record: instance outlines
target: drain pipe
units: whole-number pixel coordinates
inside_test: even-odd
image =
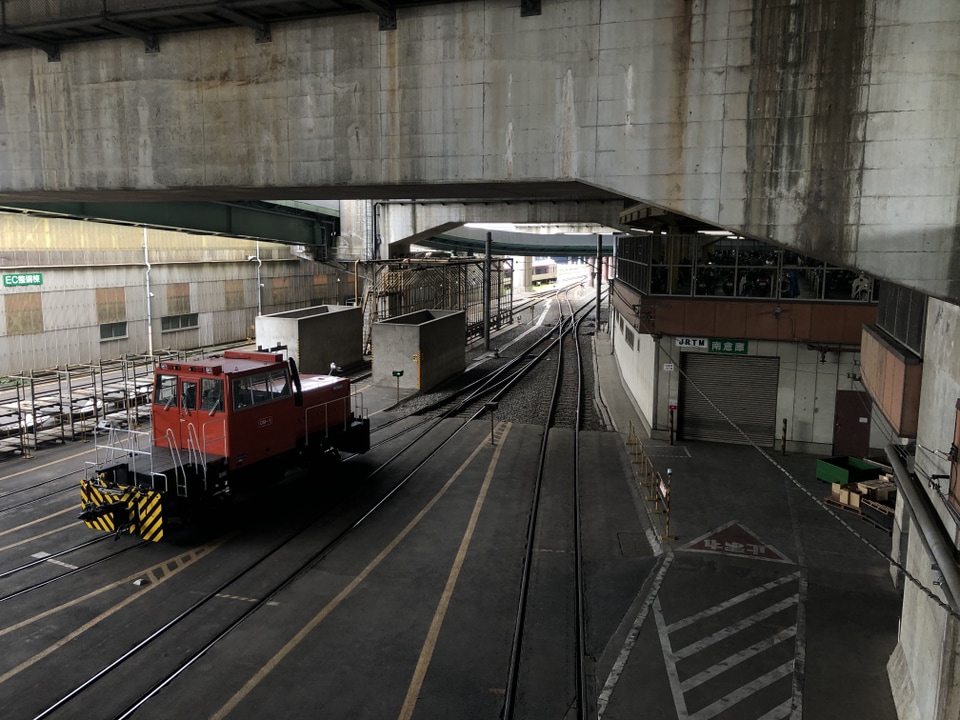
[[[884,450],[894,471],[894,479],[906,506],[919,529],[922,542],[928,553],[934,560],[944,581],[940,587],[946,597],[947,602],[954,611],[960,611],[957,601],[960,596],[960,571],[954,559],[954,550],[930,505],[929,499],[923,491],[916,486],[916,482],[901,459],[897,447],[889,443]]]
[[[145,273],[146,295],[146,317],[148,348],[148,355],[152,358],[154,353],[151,308],[151,299],[152,295],[150,287],[150,277],[151,267],[148,255],[147,229],[144,225],[143,230],[143,244],[146,269]]]

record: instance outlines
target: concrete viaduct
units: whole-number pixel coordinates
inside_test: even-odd
[[[462,1],[441,3],[353,3],[380,12],[323,16],[254,27],[230,26],[165,35],[158,44],[138,35],[51,47],[43,44],[0,51],[0,202],[322,199],[415,200],[414,209],[390,208],[411,236],[466,221],[595,222],[627,228],[633,216],[673,215],[755,237],[922,292],[930,297],[919,438],[935,449],[950,446],[960,381],[956,344],[960,297],[960,7],[956,0],[523,0]],[[890,674],[901,717],[954,718],[960,703],[956,617],[936,613],[917,593],[905,594],[902,637]],[[937,510],[955,548],[958,524]]]
[[[56,63],[41,49],[7,49],[0,59],[0,201],[183,199],[457,199],[499,203],[503,221],[543,220],[542,202],[573,201],[591,209],[646,204],[779,244],[950,300],[960,300],[958,253],[960,98],[957,75],[960,11],[948,0],[903,3],[890,0],[696,1],[570,0],[542,3],[539,15],[522,16],[518,1],[423,4],[396,12],[396,30],[384,30],[374,14],[353,14],[271,24],[268,43],[244,26],[169,34],[156,53],[138,37],[61,45]]]

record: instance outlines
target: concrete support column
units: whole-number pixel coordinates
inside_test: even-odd
[[[603,284],[601,278],[603,271],[602,240],[602,235],[597,234],[595,274],[596,276],[596,331],[599,332],[601,321],[601,296]]]
[[[483,288],[483,326],[484,346],[485,352],[490,350],[491,287],[491,282],[490,278],[492,267],[492,232],[487,231],[485,245]]]

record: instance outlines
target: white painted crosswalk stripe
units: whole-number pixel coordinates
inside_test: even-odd
[[[730,626],[710,635],[675,652],[677,658],[682,659],[690,656],[710,646],[761,622],[774,615],[796,604],[799,596],[795,594]]]
[[[796,626],[785,629],[770,637],[726,658],[722,661],[680,683],[682,690],[687,691],[715,677],[723,672],[796,635]]]
[[[730,693],[704,708],[690,715],[690,720],[708,720],[721,713],[755,693],[767,687],[777,681],[791,674],[795,663],[791,660],[775,669]]]
[[[785,720],[785,718],[789,717],[793,708],[793,700],[786,700],[777,707],[771,710],[760,717],[756,720]]]
[[[800,606],[803,577],[801,573],[791,573],[739,594],[714,606],[667,624],[659,598],[653,604],[654,617],[658,630],[667,675],[679,720],[709,720],[717,716],[769,720],[786,720],[794,711],[796,687],[780,684],[774,689],[768,689],[796,672],[802,665],[802,655],[797,654],[801,643],[798,626],[802,613]],[[763,632],[761,622],[796,609],[796,620],[778,621],[779,628],[758,640],[758,632]],[[735,621],[716,631],[719,614],[726,610]],[[725,657],[704,667],[703,659],[716,660],[718,651],[727,653]],[[676,649],[677,632],[682,630],[685,645]],[[688,709],[687,693],[694,693],[694,709]],[[795,582],[797,592],[783,598],[784,591],[790,592],[789,584]],[[741,704],[765,689],[764,698]],[[757,608],[766,593],[771,593],[766,607]],[[685,669],[697,671],[681,681]],[[699,654],[710,649],[710,655]]]
[[[688,617],[670,624],[667,629],[672,633],[679,629],[693,624],[701,620],[717,614],[744,601],[799,578],[801,573],[797,572],[792,574],[785,576],[743,593],[731,599]]]

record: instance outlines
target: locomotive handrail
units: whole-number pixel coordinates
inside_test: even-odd
[[[162,478],[164,482],[164,492],[169,494],[169,477],[162,473],[158,473],[151,470],[149,474],[151,478]],[[156,484],[154,481],[153,486],[155,490]]]
[[[324,438],[329,438],[330,434],[330,424],[329,419],[330,413],[329,406],[335,403],[344,403],[344,426],[349,425],[350,415],[350,402],[353,396],[346,396],[315,405],[304,407],[304,446],[309,445],[310,436],[309,425],[309,420],[310,412],[318,408],[322,408],[324,415],[323,421],[324,427]]]
[[[217,420],[202,423],[199,432],[193,423],[189,423],[188,428],[189,435],[188,444],[191,448],[191,458],[196,452],[196,459],[191,461],[200,469],[205,491],[208,490],[207,458],[208,452],[208,443],[220,440],[226,441],[226,420],[222,418]],[[212,426],[219,426],[223,429],[219,437],[208,437],[207,429]]]
[[[364,418],[366,414],[366,410],[364,404],[363,393],[359,391],[354,391],[351,396],[353,400],[353,412],[354,416],[360,419]]]
[[[189,422],[187,425],[188,436],[187,440],[188,462],[195,467],[200,467],[205,487],[206,487],[206,464],[202,461],[199,435],[195,423]]]
[[[153,475],[153,456],[149,449],[144,450],[140,445],[141,439],[150,437],[150,433],[128,429],[123,431],[123,438],[121,438],[119,429],[111,428],[106,443],[99,443],[100,434],[95,432],[94,439],[95,461],[88,461],[84,464],[93,467],[96,473],[105,465],[116,462],[121,457],[129,458],[134,474],[137,470],[136,465],[138,456],[147,455],[150,459],[150,474]]]
[[[181,497],[186,497],[186,474],[183,468],[182,460],[172,428],[168,428],[165,434],[171,456],[174,460],[174,467],[177,495]],[[181,473],[183,478],[183,494],[180,493],[181,487],[180,481]]]

